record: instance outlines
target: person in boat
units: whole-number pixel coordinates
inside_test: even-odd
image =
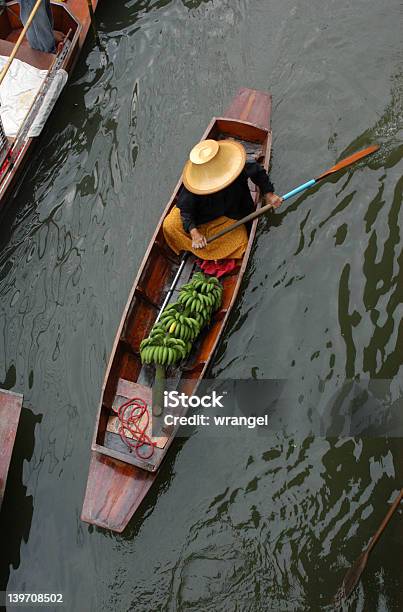
[[[163,222],[164,237],[169,247],[178,254],[182,251],[190,251],[203,260],[241,259],[248,245],[248,235],[244,224],[208,245],[207,239],[255,210],[248,183],[249,178],[258,186],[265,204],[270,204],[275,208],[281,204],[282,199],[274,193],[274,188],[265,169],[255,161],[247,161],[245,148],[235,140],[217,140],[210,139],[199,142],[192,150],[183,170],[183,186],[179,194],[176,204]]]
[[[27,31],[26,35],[31,48],[44,52],[51,53],[55,53],[56,49],[56,43],[60,43],[62,38],[58,36],[56,41],[53,29],[53,17],[50,2],[50,0],[42,0],[41,5],[37,11],[31,24]],[[19,0],[20,4],[20,15],[22,23],[25,25],[36,3],[36,0]]]

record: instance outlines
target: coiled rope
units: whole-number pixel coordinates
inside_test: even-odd
[[[141,398],[136,397],[129,400],[123,404],[117,409],[113,408],[119,420],[119,434],[122,440],[129,448],[130,452],[134,451],[139,459],[148,459],[153,455],[156,444],[146,433],[150,420],[150,416],[146,402]],[[144,454],[138,450],[144,446],[150,446],[149,454]],[[128,437],[127,433],[130,433],[132,437]],[[140,424],[144,417],[144,423]]]

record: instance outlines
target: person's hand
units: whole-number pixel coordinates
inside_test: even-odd
[[[267,206],[268,204],[273,208],[278,208],[284,200],[281,197],[274,193],[268,193],[264,195],[265,203]]]
[[[207,241],[206,237],[197,230],[197,228],[193,228],[190,232],[192,240],[192,247],[195,249],[199,249],[203,248],[207,246]]]

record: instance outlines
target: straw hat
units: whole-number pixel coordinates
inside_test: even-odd
[[[245,166],[246,158],[246,152],[243,146],[238,142],[231,140],[224,140],[218,141],[211,139],[200,141],[191,151],[189,158],[185,165],[183,173],[183,181],[186,188],[191,192],[195,194],[202,195],[211,194],[221,190],[232,183],[240,174]]]

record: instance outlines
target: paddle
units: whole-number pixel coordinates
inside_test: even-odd
[[[305,183],[285,194],[282,198],[284,201],[307,189],[326,177],[373,153],[379,149],[379,145],[373,145],[361,151],[351,155],[330,168],[317,177]],[[272,208],[271,204],[268,204],[248,215],[230,226],[207,239],[208,244],[247,222],[252,220],[260,216]],[[157,323],[164,309],[171,297],[185,265],[189,253],[185,252],[182,257],[179,268],[163,303],[160,309],[159,314],[155,322]]]
[[[368,559],[370,553],[382,534],[400,503],[403,498],[403,489],[402,489],[393,503],[386,515],[377,531],[370,541],[369,545],[350,568],[345,575],[342,583],[334,599],[334,604],[340,608],[343,603],[352,593],[366,567]]]
[[[283,201],[285,201],[311,187],[320,181],[332,174],[339,171],[344,168],[373,153],[379,149],[379,145],[373,145],[363,150],[356,153],[342,160],[318,176],[290,191],[281,197]],[[274,207],[270,204],[268,204],[239,220],[233,224],[207,239],[207,244],[221,237],[247,222],[251,221],[267,212]]]

